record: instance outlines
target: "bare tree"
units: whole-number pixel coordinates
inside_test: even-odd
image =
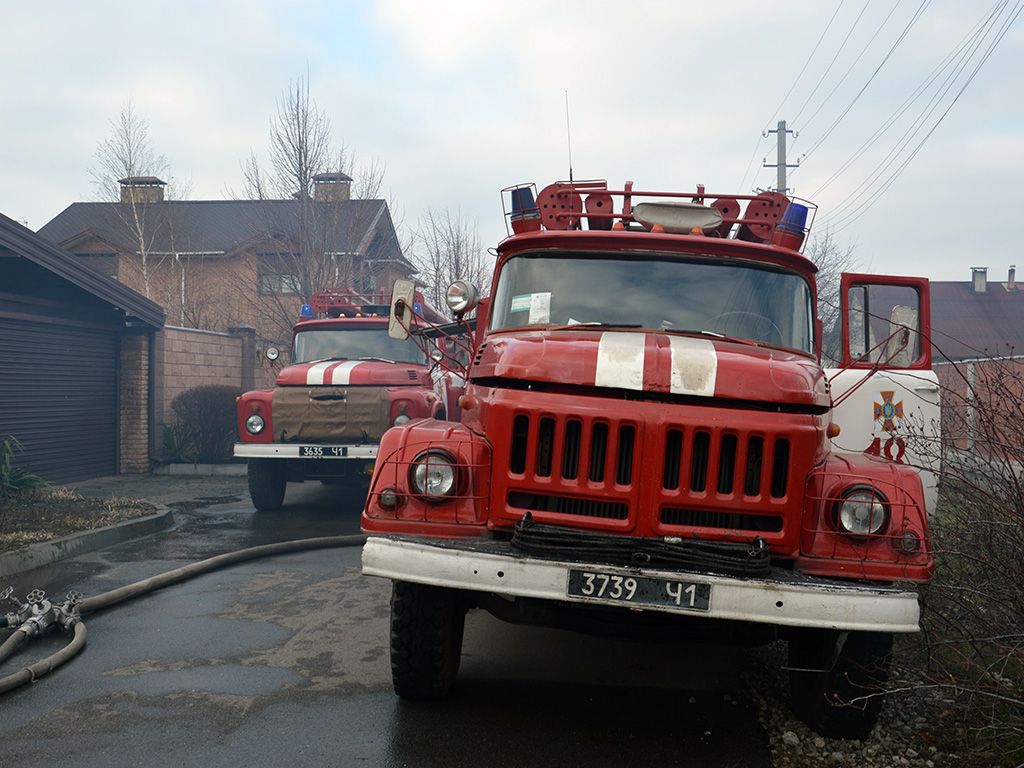
[[[413,257],[419,271],[419,278],[424,287],[428,301],[438,307],[444,306],[446,288],[455,280],[467,280],[486,292],[494,265],[482,247],[476,224],[468,222],[459,210],[444,209],[428,209],[420,219],[413,240]]]
[[[823,347],[822,352],[824,361],[835,364],[838,360],[840,351],[841,308],[840,297],[841,274],[859,269],[859,262],[855,255],[853,246],[841,246],[831,230],[827,228],[813,236],[809,243],[806,255],[818,268],[816,281],[818,294],[818,316],[823,322]]]
[[[152,245],[158,233],[159,225],[147,219],[148,191],[134,184],[121,185],[121,180],[143,177],[169,177],[169,165],[166,157],[155,150],[149,136],[149,124],[136,110],[130,98],[122,108],[117,118],[111,121],[111,132],[97,147],[91,172],[94,186],[100,199],[121,203],[116,209],[131,237],[130,245],[140,258],[140,268],[143,291],[147,297],[152,298],[151,280],[154,270],[160,266],[167,255],[159,255],[155,261],[151,256]],[[167,197],[187,196],[187,188],[168,178]]]
[[[375,242],[370,237],[382,214],[380,206],[352,206],[333,204],[351,200],[379,199],[385,168],[378,160],[362,164],[344,144],[334,144],[330,119],[310,94],[308,78],[298,78],[283,93],[270,120],[268,158],[265,164],[253,150],[242,164],[243,194],[248,200],[291,200],[294,204],[267,210],[267,214],[249,225],[264,251],[257,266],[258,296],[252,298],[259,310],[268,313],[265,334],[284,341],[302,300],[318,290],[338,288],[364,289],[366,280],[364,258],[370,249],[390,248],[394,244]],[[335,175],[346,194],[317,200],[315,180],[325,174]],[[389,232],[388,225],[375,231]]]

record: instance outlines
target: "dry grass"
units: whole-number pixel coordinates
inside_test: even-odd
[[[135,499],[114,497],[104,498],[86,497],[66,487],[46,487],[27,490],[0,499],[0,551],[10,550],[74,533],[106,526],[125,520],[155,513],[154,505]]]

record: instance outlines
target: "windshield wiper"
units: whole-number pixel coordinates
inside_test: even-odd
[[[721,333],[708,330],[701,330],[694,332],[703,335],[704,335],[735,343],[753,346],[762,346],[760,343],[753,340],[734,337]]]
[[[362,361],[375,361],[394,364],[396,361],[380,357],[368,356],[364,357],[360,357],[355,359]]]
[[[643,328],[642,324],[636,323],[605,323],[604,322],[584,322],[561,325],[551,326],[546,327],[545,330],[565,330],[580,329],[603,328]]]

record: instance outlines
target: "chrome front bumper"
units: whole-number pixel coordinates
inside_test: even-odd
[[[769,578],[747,579],[710,574],[541,559],[508,553],[508,544],[459,540],[371,536],[364,546],[362,556],[363,574],[456,589],[565,602],[597,604],[637,610],[648,610],[785,626],[900,633],[917,632],[920,612],[916,592],[903,589],[862,585],[810,577],[776,568]],[[710,609],[698,612],[674,606],[636,606],[616,600],[570,596],[567,592],[570,569],[594,570],[603,573],[690,581],[711,584]]]

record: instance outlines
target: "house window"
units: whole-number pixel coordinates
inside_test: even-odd
[[[82,252],[75,254],[81,262],[109,277],[117,281],[117,254],[112,252]]]
[[[258,257],[259,261],[258,276],[260,293],[270,295],[279,294],[302,294],[301,280],[297,272],[295,262],[297,258],[297,254],[277,253],[259,253]]]

